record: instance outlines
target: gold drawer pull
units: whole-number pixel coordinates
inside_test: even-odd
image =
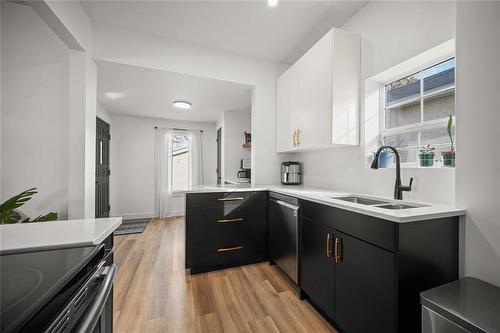
[[[233,246],[235,247],[219,248],[218,247],[217,252],[221,253],[223,252],[234,251],[241,250],[242,248],[242,246]]]
[[[221,201],[239,201],[245,199],[242,197],[231,197],[233,198],[229,197],[231,198],[219,198],[216,200]]]
[[[335,263],[338,264],[342,263],[343,259],[342,252],[342,240],[336,237],[334,243],[334,255]]]
[[[230,219],[223,219],[217,220],[217,223],[223,223],[238,222],[243,221],[243,218],[234,218]]]
[[[330,246],[331,242],[332,235],[329,232],[326,237],[326,255],[327,257],[331,257],[332,253]]]

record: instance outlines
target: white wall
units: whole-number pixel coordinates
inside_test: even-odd
[[[149,118],[118,116],[112,116],[111,161],[113,168],[110,178],[110,203],[112,216],[121,216],[125,219],[141,218],[154,216],[154,156],[155,134],[154,127],[198,129],[203,130],[203,163],[204,167],[203,174],[205,184],[216,184],[216,128],[215,123],[189,122]],[[174,200],[171,214],[180,215],[184,213],[184,197],[178,197]]]
[[[98,103],[97,102],[96,115],[96,116],[107,123],[111,125],[112,123],[112,116],[103,106]]]
[[[1,106],[1,176],[2,200],[32,187],[38,187],[39,193],[28,203],[20,210],[32,217],[52,211],[57,212],[62,220],[68,216],[68,118],[69,50],[66,46],[30,7],[9,2],[2,2],[1,33],[1,93],[2,97]]]
[[[217,128],[221,128],[222,142],[221,160],[222,164],[222,183],[226,180],[233,181],[238,180],[237,176],[237,172],[241,170],[240,165],[241,159],[246,158],[251,158],[251,149],[242,147],[244,140],[244,131],[251,132],[251,113],[248,111],[225,111],[222,115],[217,124]]]
[[[500,154],[498,135],[498,128],[500,124],[500,114],[499,110],[500,100],[500,68],[498,64],[500,57],[500,2],[459,2],[457,6],[457,37],[456,41],[457,65],[456,111],[457,115],[456,197],[458,205],[467,209],[465,225],[465,274],[477,277],[500,286],[500,201],[498,193],[500,186],[499,174]]]
[[[252,180],[255,184],[275,183],[279,182],[279,163],[280,159],[275,152],[275,112],[276,80],[283,67],[279,64],[261,61],[246,57],[170,40],[151,35],[133,31],[95,24],[93,28],[94,52],[95,59],[143,67],[169,71],[245,84],[253,86],[252,97],[252,132],[253,138],[252,161],[254,176]]]
[[[365,80],[370,77],[454,37],[455,23],[455,2],[380,2],[368,3],[341,28],[358,33],[362,36],[361,85],[360,97],[365,95]],[[340,148],[296,154],[295,158],[303,162],[304,183],[308,185],[376,195],[392,196],[395,176],[393,169],[370,170],[366,159],[364,143],[365,101],[362,97],[360,114],[361,124],[361,146]],[[405,192],[405,198],[419,200],[448,203],[453,203],[455,194],[454,181],[455,170],[445,169],[404,169],[402,173],[403,182],[407,184],[410,176],[415,178],[413,192]]]

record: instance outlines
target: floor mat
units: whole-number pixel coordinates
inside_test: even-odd
[[[127,234],[142,233],[148,224],[150,220],[149,218],[147,219],[139,219],[129,220],[123,221],[121,225],[114,231],[114,235],[122,235]]]

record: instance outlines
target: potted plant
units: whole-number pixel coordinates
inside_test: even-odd
[[[33,197],[37,192],[37,188],[32,188],[10,198],[1,204],[0,205],[0,224],[28,223],[37,222],[55,221],[58,217],[58,214],[54,212],[51,212],[45,215],[41,215],[33,219],[26,217],[20,212],[16,209],[23,205]]]
[[[431,147],[430,143],[429,145],[425,146],[423,146],[420,150],[419,156],[420,160],[420,166],[423,167],[431,167],[434,165],[435,147]]]
[[[446,151],[442,151],[441,153],[443,160],[443,165],[449,167],[455,167],[455,152],[453,139],[452,132],[453,118],[450,114],[449,119],[447,125],[447,130],[450,140],[451,143],[450,150]]]

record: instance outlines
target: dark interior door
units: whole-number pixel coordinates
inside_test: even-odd
[[[338,250],[341,260],[335,266],[335,307],[334,320],[343,331],[351,333],[364,332],[395,332],[395,288],[394,284],[395,264],[394,253],[390,252],[340,232],[335,232],[335,239],[338,243]]]
[[[301,283],[301,287],[314,303],[328,316],[333,320],[334,308],[334,273],[335,267],[333,257],[333,246],[334,230],[317,222],[304,218],[302,220],[302,247],[301,272],[300,279]]]
[[[217,184],[220,185],[221,183],[221,129],[220,127],[217,131],[217,136],[216,140],[217,146],[217,166],[216,170],[217,174]]]
[[[95,217],[109,217],[110,206],[109,203],[109,178],[110,174],[109,163],[109,152],[110,134],[109,132],[110,128],[109,124],[98,118],[96,118],[96,158],[95,191]]]

